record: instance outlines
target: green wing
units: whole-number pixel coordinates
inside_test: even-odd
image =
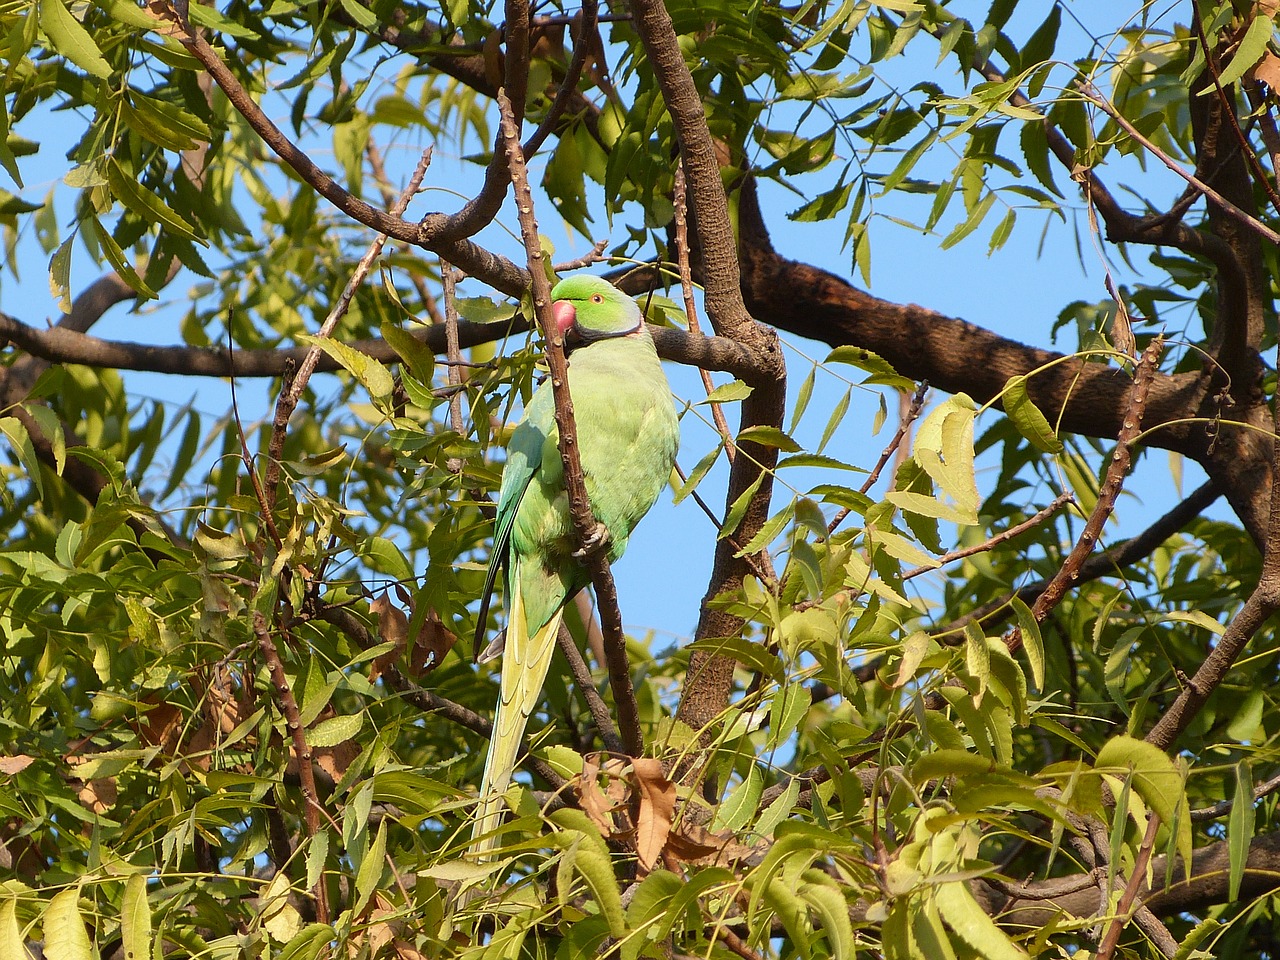
[[[507,569],[509,594],[510,553],[511,535],[517,514],[532,481],[541,466],[545,447],[548,440],[555,446],[557,435],[554,414],[554,404],[549,385],[544,384],[534,394],[523,418],[512,433],[500,488],[495,525],[494,543],[482,593],[473,648],[478,654],[486,626],[494,587],[500,569]]]

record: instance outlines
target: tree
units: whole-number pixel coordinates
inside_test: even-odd
[[[42,247],[59,320],[1,315],[7,486],[0,502],[4,849],[0,942],[14,956],[39,939],[48,957],[129,956],[870,956],[1270,956],[1280,835],[1271,829],[1280,764],[1273,616],[1280,604],[1280,515],[1274,397],[1277,164],[1272,6],[1240,2],[1110,11],[1105,39],[1083,47],[1059,33],[1075,8],[1003,2],[960,12],[934,2],[750,4],[643,0],[608,8],[450,3],[198,4],[40,1],[3,10],[5,108],[0,162],[16,189],[0,197],[10,282],[29,292]],[[594,566],[600,617],[584,607],[550,679],[498,864],[467,859],[466,836],[496,684],[457,636],[474,633],[505,431],[534,380],[550,250],[533,216],[605,243],[561,272],[601,262],[646,308],[665,359],[702,369],[719,440],[675,486],[709,516],[716,549],[694,635],[674,651],[623,629],[607,567]],[[1107,298],[1036,320],[1034,338],[1077,336],[1067,355],[860,289],[892,219],[909,220],[944,246],[1030,242],[1030,216],[1084,224],[1113,267]],[[1131,538],[1103,544],[1132,462],[1157,450],[1198,463],[1209,479]],[[863,379],[900,407],[899,428],[878,458],[829,444],[849,402],[810,403],[828,370]],[[852,273],[840,277],[782,249],[772,188],[799,193],[791,235],[843,220]],[[407,206],[432,175],[429,149],[474,157],[481,183],[453,212],[406,219]],[[265,419],[178,401],[194,376],[270,385]],[[97,322],[127,310],[138,327],[157,305],[181,313],[180,342],[144,344],[89,335]],[[777,330],[830,346],[825,363],[786,369]],[[166,373],[179,390],[150,399],[122,371]],[[69,163],[60,164],[34,141],[70,136]],[[524,250],[498,240],[493,223],[524,233]],[[1231,519],[1204,517],[1221,498]]]

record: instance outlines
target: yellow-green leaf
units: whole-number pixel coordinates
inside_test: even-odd
[[[54,51],[92,75],[104,79],[110,77],[112,70],[89,33],[71,13],[61,0],[39,0],[39,24]]]

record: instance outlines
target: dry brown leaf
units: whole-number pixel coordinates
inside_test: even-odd
[[[1280,91],[1280,57],[1268,50],[1260,61],[1253,67],[1251,72],[1255,79],[1265,84],[1271,91],[1276,92]]]
[[[135,724],[131,723],[142,743],[147,746],[159,746],[164,754],[172,754],[176,748],[183,720],[182,712],[178,707],[168,703],[159,702],[145,713],[142,722]],[[152,695],[148,700],[154,701],[159,695]]]
[[[399,608],[392,603],[388,591],[374,599],[370,605],[370,611],[378,617],[378,633],[383,642],[391,642],[395,645],[392,650],[374,659],[370,667],[370,682],[376,682],[383,672],[397,661],[405,649],[408,635],[409,617]]]
[[[331,747],[312,748],[313,759],[317,766],[336,783],[340,781],[359,754],[360,747],[355,740],[351,739]]]
[[[444,625],[436,611],[432,609],[428,613],[416,637],[412,654],[411,668],[414,675],[420,677],[437,668],[458,640],[457,636]]]
[[[83,786],[78,793],[78,798],[81,804],[95,814],[102,814],[115,805],[118,793],[115,778],[103,778],[90,781]]]
[[[574,789],[579,799],[579,806],[599,828],[604,838],[609,839],[614,833],[614,824],[611,814],[613,808],[599,788],[598,776],[599,776],[598,754],[591,754],[583,757],[583,770],[581,775],[574,783]]]
[[[653,758],[637,758],[632,761],[633,776],[639,792],[639,810],[636,828],[636,852],[641,865],[648,871],[656,864],[667,842],[671,829],[676,807],[677,792],[675,783],[666,777],[660,761]]]
[[[0,756],[0,773],[11,775],[19,773],[33,762],[33,758],[27,755]]]
[[[427,960],[427,958],[410,943],[400,940],[396,940],[393,945],[395,955],[398,960]]]
[[[770,847],[770,841],[762,840],[753,845],[739,843],[731,832],[720,834],[714,833],[702,826],[682,822],[668,837],[666,852],[680,860],[704,866],[727,866],[740,863],[756,866]]]

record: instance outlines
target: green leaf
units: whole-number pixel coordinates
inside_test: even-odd
[[[1064,447],[1051,425],[1029,397],[1026,376],[1021,375],[1010,378],[1006,383],[1001,394],[1002,403],[1006,413],[1020,434],[1037,448],[1047,453],[1056,454],[1061,453]]]
[[[388,820],[384,818],[373,841],[362,860],[357,871],[356,882],[357,900],[353,910],[357,913],[360,911],[373,893],[377,889],[385,868]]]
[[[686,645],[685,649],[691,651],[704,651],[714,656],[731,658],[745,667],[764,674],[776,682],[781,683],[784,677],[784,672],[776,654],[772,653],[763,645],[739,636],[720,638],[705,638]]]
[[[50,259],[49,268],[50,289],[53,296],[58,302],[59,308],[64,315],[71,311],[70,270],[72,245],[77,236],[75,232],[59,245]]]
[[[408,366],[419,382],[425,385],[431,384],[434,373],[435,356],[427,346],[391,320],[383,321],[380,329],[382,336]]]
[[[141,874],[132,874],[126,882],[121,908],[121,937],[125,960],[146,960],[150,957],[152,942],[152,930],[151,913],[147,897],[147,878]]]
[[[1224,88],[1237,82],[1245,73],[1262,59],[1272,35],[1273,27],[1272,17],[1259,8],[1244,35],[1241,39],[1231,60],[1218,76],[1218,83]]]
[[[43,921],[43,929],[45,945],[44,956],[50,960],[93,960],[93,951],[81,913],[79,903],[80,893],[77,887],[64,890],[54,896],[45,910]]]
[[[963,882],[949,882],[940,884],[935,888],[934,897],[940,914],[956,935],[986,960],[1024,960],[1027,956],[1026,952],[1012,942],[975,900],[967,885]]]
[[[763,425],[754,425],[741,430],[737,437],[738,442],[749,441],[776,448],[786,452],[792,453],[800,451],[801,447],[796,441],[781,430],[775,427]]]
[[[1099,750],[1094,767],[1100,772],[1107,771],[1121,777],[1128,776],[1135,790],[1145,803],[1160,816],[1162,822],[1171,829],[1177,829],[1176,852],[1183,857],[1188,879],[1191,871],[1192,845],[1191,822],[1183,778],[1175,763],[1164,753],[1152,744],[1122,734],[1110,740]]]
[[[374,569],[388,574],[398,580],[407,582],[414,579],[414,573],[403,553],[392,541],[380,536],[369,537],[361,546],[360,553]]]
[[[305,336],[300,339],[319,348],[330,356],[355,377],[374,400],[388,401],[394,389],[394,380],[387,368],[371,357],[341,342],[328,337]]]
[[[579,810],[566,808],[552,812],[548,819],[562,829],[558,839],[564,847],[571,866],[583,877],[608,923],[611,935],[620,939],[625,933],[626,927],[620,894],[607,847],[598,830],[585,813]]]
[[[306,738],[309,747],[334,747],[355,737],[363,726],[364,712],[357,712],[331,717],[321,722],[307,732]]]
[[[763,776],[758,766],[753,762],[746,777],[717,808],[712,829],[716,831],[739,831],[755,816],[763,790]]]
[[[23,935],[21,926],[17,917],[17,901],[10,896],[0,907],[0,960],[32,960],[32,956],[26,946],[26,939]]]
[[[699,461],[693,470],[689,473],[685,482],[673,495],[673,504],[678,504],[693,492],[701,481],[710,470],[724,448],[723,444],[719,444]]]
[[[732,402],[743,400],[750,396],[753,391],[752,387],[739,380],[735,380],[719,386],[709,393],[705,400],[699,401],[699,405],[703,404]]]
[[[1039,625],[1027,604],[1015,595],[1011,601],[1021,632],[1023,648],[1026,653],[1032,674],[1032,679],[1036,689],[1043,692],[1045,688],[1045,656],[1042,636]]]
[[[156,299],[157,295],[138,274],[114,238],[95,217],[90,220],[95,229],[94,233],[101,246],[103,253],[116,271],[135,292],[147,299]]]
[[[84,27],[71,13],[61,0],[38,0],[39,23],[53,50],[93,76],[105,79],[111,76],[111,67],[103,57],[92,37]]]
[[[43,499],[44,493],[40,464],[27,429],[21,421],[13,416],[0,417],[0,431],[8,440],[36,490],[38,498]]]
[[[1238,900],[1246,864],[1255,829],[1255,816],[1252,776],[1248,761],[1241,760],[1235,767],[1235,792],[1228,824],[1229,876],[1229,900],[1233,902]]]
[[[176,235],[203,244],[207,243],[194,227],[178,214],[156,194],[144,188],[134,172],[124,170],[112,156],[107,161],[107,176],[112,195],[126,207],[148,223],[158,223]]]

